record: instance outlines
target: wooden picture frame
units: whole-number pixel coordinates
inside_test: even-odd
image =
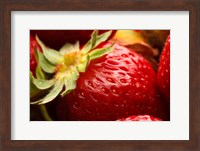
[[[200,16],[200,1],[196,0],[186,1],[187,0],[167,1],[155,0],[145,1],[129,0],[125,1],[119,0],[108,0],[102,4],[101,0],[78,0],[64,1],[45,0],[41,1],[37,0],[26,0],[28,1],[20,0],[2,0],[0,3],[0,29],[1,33],[0,38],[0,52],[1,54],[0,59],[1,63],[0,70],[0,80],[1,84],[0,99],[0,150],[6,151],[9,150],[28,150],[26,151],[35,150],[48,150],[46,151],[57,150],[186,150],[192,150],[190,151],[200,150],[200,90],[200,83],[199,79],[200,73],[199,66],[200,46],[199,42],[200,36],[200,24],[199,20]],[[190,100],[189,105],[190,113],[189,117],[190,121],[189,126],[189,140],[170,140],[164,141],[160,140],[142,141],[138,140],[130,141],[99,141],[95,140],[87,141],[63,141],[29,141],[25,140],[21,141],[17,141],[11,140],[11,12],[14,11],[189,11],[189,52],[189,98]]]

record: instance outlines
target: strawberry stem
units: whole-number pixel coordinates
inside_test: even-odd
[[[39,105],[40,110],[43,117],[46,121],[53,121],[49,114],[48,113],[47,109],[45,105]]]

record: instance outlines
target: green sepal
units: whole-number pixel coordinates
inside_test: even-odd
[[[84,54],[87,54],[92,48],[92,40],[93,38],[93,42],[97,40],[96,39],[94,40],[95,37],[93,37],[95,30],[92,34],[91,38],[84,46],[81,51],[83,55]],[[93,43],[93,45],[94,45],[94,44]]]
[[[41,68],[39,64],[38,64],[36,68],[36,73],[35,71],[36,75],[36,78],[41,79],[45,79],[45,75]]]
[[[39,39],[37,35],[36,34],[36,39],[38,43],[42,49],[44,55],[47,60],[51,63],[55,65],[57,65],[63,61],[64,57],[63,55],[62,55],[57,51],[48,47]]]
[[[113,31],[109,31],[102,34],[98,36],[97,37],[98,32],[96,31],[94,31],[91,37],[91,38],[82,49],[82,54],[86,54],[91,50],[93,49],[101,43],[107,40],[110,36],[112,32]]]
[[[61,54],[65,55],[66,53],[73,52],[74,51],[74,47],[73,44],[69,43],[67,43],[62,47],[61,48],[59,51]]]
[[[39,104],[40,106],[40,104],[44,104],[49,102],[56,98],[62,90],[63,89],[63,85],[64,85],[63,79],[59,80],[56,81],[54,86],[47,95],[43,98]]]
[[[33,84],[33,80],[34,78],[31,71],[30,72],[30,98],[31,98],[37,95],[38,94],[40,94],[38,93],[42,90],[40,90]]]
[[[98,36],[97,35],[96,46],[95,44],[94,48],[100,44],[100,43],[104,42],[109,38],[112,33],[111,29],[110,31],[108,31]]]
[[[43,98],[37,101],[33,102],[30,103],[32,104],[39,104],[37,105],[45,104],[52,101],[53,100],[57,97],[62,90],[63,88],[64,82],[62,78],[61,80],[57,80],[55,83],[55,84],[48,94]]]
[[[95,48],[97,40],[98,31],[96,30],[92,33],[91,40],[91,49]]]
[[[36,76],[36,78],[41,79],[45,79],[45,75],[41,68],[39,64],[39,58],[38,51],[35,45],[34,50],[34,55],[37,63],[36,72],[35,70]]]
[[[38,61],[39,63],[39,60],[38,51],[36,46],[34,46],[34,55],[37,63]]]
[[[38,52],[39,59],[39,63],[42,69],[43,70],[48,73],[54,73],[56,69],[56,66],[55,66],[48,61],[41,52]]]
[[[59,51],[62,55],[69,54],[67,53],[79,52],[80,50],[79,42],[74,43],[76,44],[67,43],[62,47],[61,48]]]
[[[89,55],[90,61],[101,57],[110,52],[113,50],[112,46],[111,46],[104,48],[96,49],[90,52]]]
[[[33,81],[33,83],[38,89],[42,90],[47,89],[54,85],[55,84],[55,80],[54,79],[50,80],[38,79],[33,78],[32,83]]]
[[[65,96],[66,95],[70,92],[76,88],[76,81],[78,78],[78,76],[76,75],[74,76],[77,76],[76,79],[66,77],[64,80],[65,89],[61,94],[61,96]]]
[[[79,72],[85,72],[87,67],[89,64],[90,60],[88,59],[90,59],[89,55],[86,55],[82,56],[82,57],[80,62],[77,66]]]

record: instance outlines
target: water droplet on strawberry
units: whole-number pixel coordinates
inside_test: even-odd
[[[116,94],[117,94],[117,93],[116,89],[112,88],[112,92]]]
[[[139,80],[144,81],[144,78],[142,78]]]
[[[106,94],[108,92],[107,89],[103,88],[102,87],[102,91]]]
[[[140,83],[136,82],[135,86],[137,87],[135,88],[139,88],[140,87]]]
[[[78,94],[78,97],[82,99],[85,99],[85,94],[82,92]]]

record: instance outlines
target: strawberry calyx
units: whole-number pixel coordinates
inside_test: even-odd
[[[31,89],[31,93],[34,89],[34,92],[49,91],[43,98],[30,103],[32,104],[36,104],[40,105],[45,104],[52,101],[59,95],[64,96],[76,88],[76,82],[81,72],[85,72],[90,62],[95,59],[99,58],[112,51],[113,50],[112,45],[105,48],[96,48],[99,44],[107,40],[110,35],[111,35],[112,31],[109,31],[98,36],[98,32],[96,29],[92,34],[90,39],[81,50],[78,41],[74,44],[66,43],[59,51],[52,49],[48,47],[41,41],[36,34],[36,40],[42,49],[43,54],[35,48],[34,51],[36,59],[38,63],[36,70],[36,78],[30,72]]]

